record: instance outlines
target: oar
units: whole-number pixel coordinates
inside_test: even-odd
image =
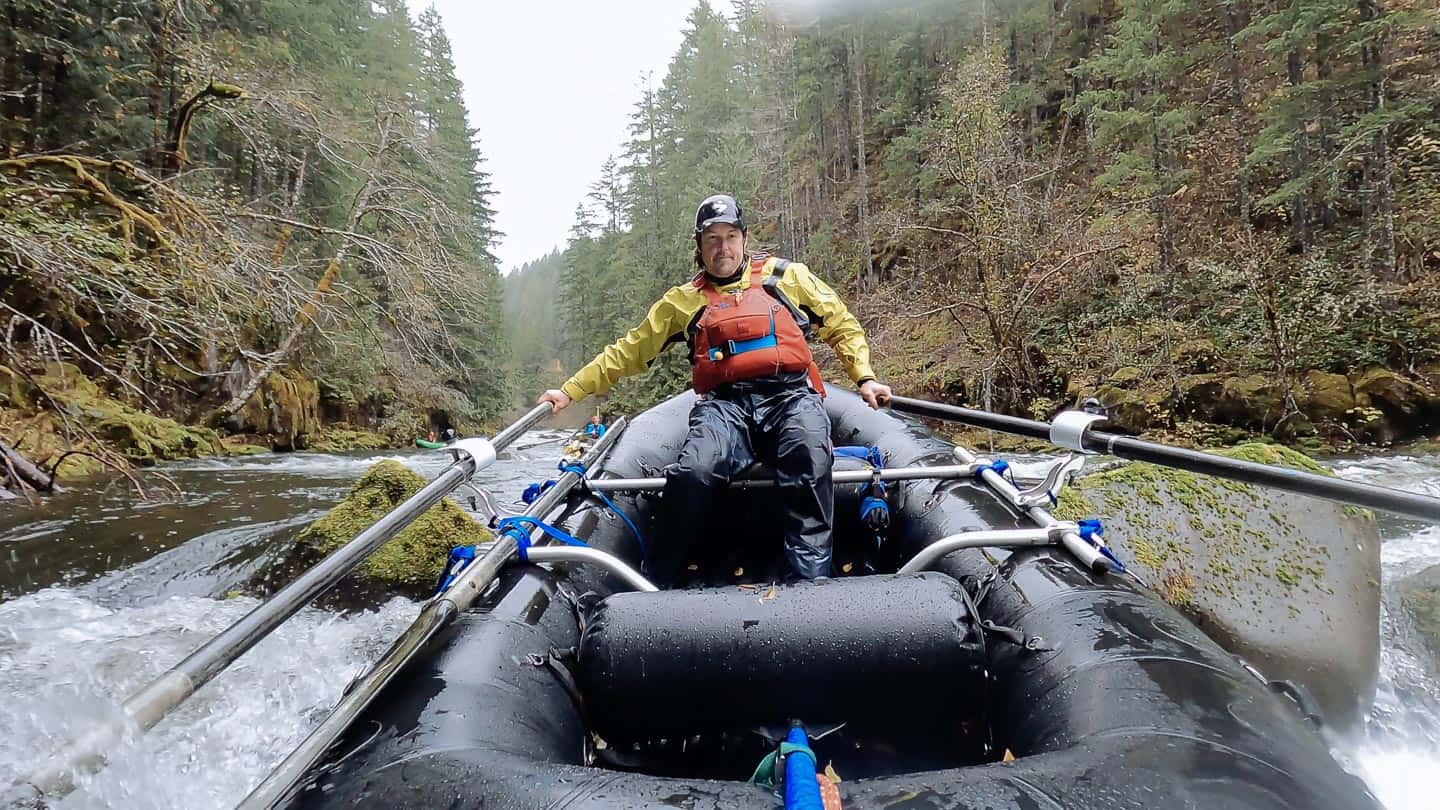
[[[11,785],[0,799],[2,805],[62,796],[73,787],[72,776],[77,769],[100,767],[107,753],[131,725],[145,732],[278,626],[338,582],[397,533],[494,460],[498,452],[551,412],[549,404],[538,405],[489,441],[481,438],[463,439],[450,446],[457,460],[435,479],[381,519],[291,582],[234,624],[226,628],[165,673],[129,697],[122,706],[124,718],[97,725],[58,752],[44,768]]]
[[[1440,498],[1287,468],[1239,460],[1094,430],[1090,423],[1098,418],[1081,412],[1067,411],[1050,423],[893,395],[888,404],[895,410],[921,416],[946,420],[1050,442],[1069,449],[1099,453],[1282,490],[1440,522]]]
[[[428,602],[410,626],[360,680],[351,685],[327,717],[237,806],[237,810],[260,810],[272,807],[284,800],[298,780],[313,766],[377,695],[435,635],[475,602],[514,555],[518,548],[515,538],[503,532],[485,553],[469,564],[446,589]],[[571,490],[582,483],[582,476],[574,472],[567,472],[522,514],[540,519],[562,503]],[[587,470],[603,459],[625,428],[625,420],[621,417],[580,461]],[[541,554],[531,558],[538,562]]]

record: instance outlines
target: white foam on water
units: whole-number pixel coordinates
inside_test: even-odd
[[[1356,752],[1357,770],[1376,796],[1388,810],[1433,810],[1440,802],[1440,767],[1437,763],[1436,752],[1432,749],[1384,748],[1372,747]]]
[[[1414,520],[1398,520],[1381,515],[1382,553],[1382,586],[1390,597],[1382,607],[1381,630],[1382,649],[1376,699],[1372,709],[1365,738],[1348,742],[1346,746],[1354,771],[1363,778],[1388,810],[1432,810],[1440,805],[1440,684],[1435,681],[1433,663],[1422,660],[1423,650],[1410,651],[1406,645],[1419,645],[1406,625],[1408,617],[1390,615],[1389,605],[1394,603],[1393,590],[1403,578],[1440,562],[1440,525],[1418,525]],[[1340,462],[1333,469],[1343,478],[1440,497],[1440,457],[1393,456]]]
[[[111,753],[107,768],[79,778],[76,790],[51,808],[230,808],[252,789],[334,704],[346,683],[374,660],[417,614],[417,604],[397,597],[374,610],[344,616],[306,608],[237,661],[146,735],[130,734]],[[256,606],[258,600],[178,597],[147,605],[112,610],[73,590],[53,587],[0,605],[0,694],[7,696],[0,713],[0,785],[29,772],[57,747],[99,721],[118,717],[120,701]]]

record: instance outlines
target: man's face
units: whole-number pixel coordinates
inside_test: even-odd
[[[727,278],[735,273],[745,256],[746,235],[740,229],[725,223],[717,223],[706,228],[700,235],[699,248],[701,259],[707,273],[716,278]]]

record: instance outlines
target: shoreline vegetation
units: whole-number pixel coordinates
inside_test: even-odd
[[[690,226],[697,200],[721,190],[745,205],[752,247],[804,262],[839,291],[866,328],[881,379],[909,395],[1043,419],[1089,395],[1102,399],[1117,430],[1205,448],[1264,438],[1315,453],[1390,446],[1440,431],[1440,101],[1435,9],[1414,1],[1226,5],[1224,16],[1196,3],[1055,4],[1030,0],[987,11],[943,0],[796,21],[774,3],[694,4],[671,63],[636,99],[627,139],[576,206],[565,247],[501,277],[495,256],[494,194],[480,145],[494,110],[467,110],[441,16],[390,0],[221,5],[40,0],[15,6],[0,41],[0,435],[4,474],[18,490],[41,488],[53,463],[63,480],[201,454],[405,444],[432,429],[477,433],[519,401],[555,384],[636,323],[661,293],[693,272]],[[674,350],[609,394],[604,411],[635,413],[685,387],[689,367]]]

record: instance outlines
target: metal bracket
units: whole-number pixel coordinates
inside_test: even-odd
[[[472,459],[477,473],[495,462],[497,455],[495,448],[488,438],[473,437],[458,440],[444,449],[448,450],[457,462],[462,460],[462,454]]]
[[[1066,410],[1056,415],[1052,422],[1050,432],[1050,441],[1056,445],[1080,453],[1091,454],[1083,445],[1084,435],[1092,423],[1099,421],[1105,421],[1106,415],[1074,410]]]
[[[1058,497],[1068,483],[1084,467],[1085,457],[1082,453],[1072,452],[1063,459],[1052,465],[1041,482],[1018,493],[1017,505],[1022,508],[1050,505],[1058,501]]]
[[[486,489],[468,482],[464,485],[478,497],[479,505],[474,504],[476,499],[472,499],[472,511],[479,511],[486,516],[486,524],[493,529],[499,519],[517,515],[521,513],[506,509],[498,505],[493,497]]]

